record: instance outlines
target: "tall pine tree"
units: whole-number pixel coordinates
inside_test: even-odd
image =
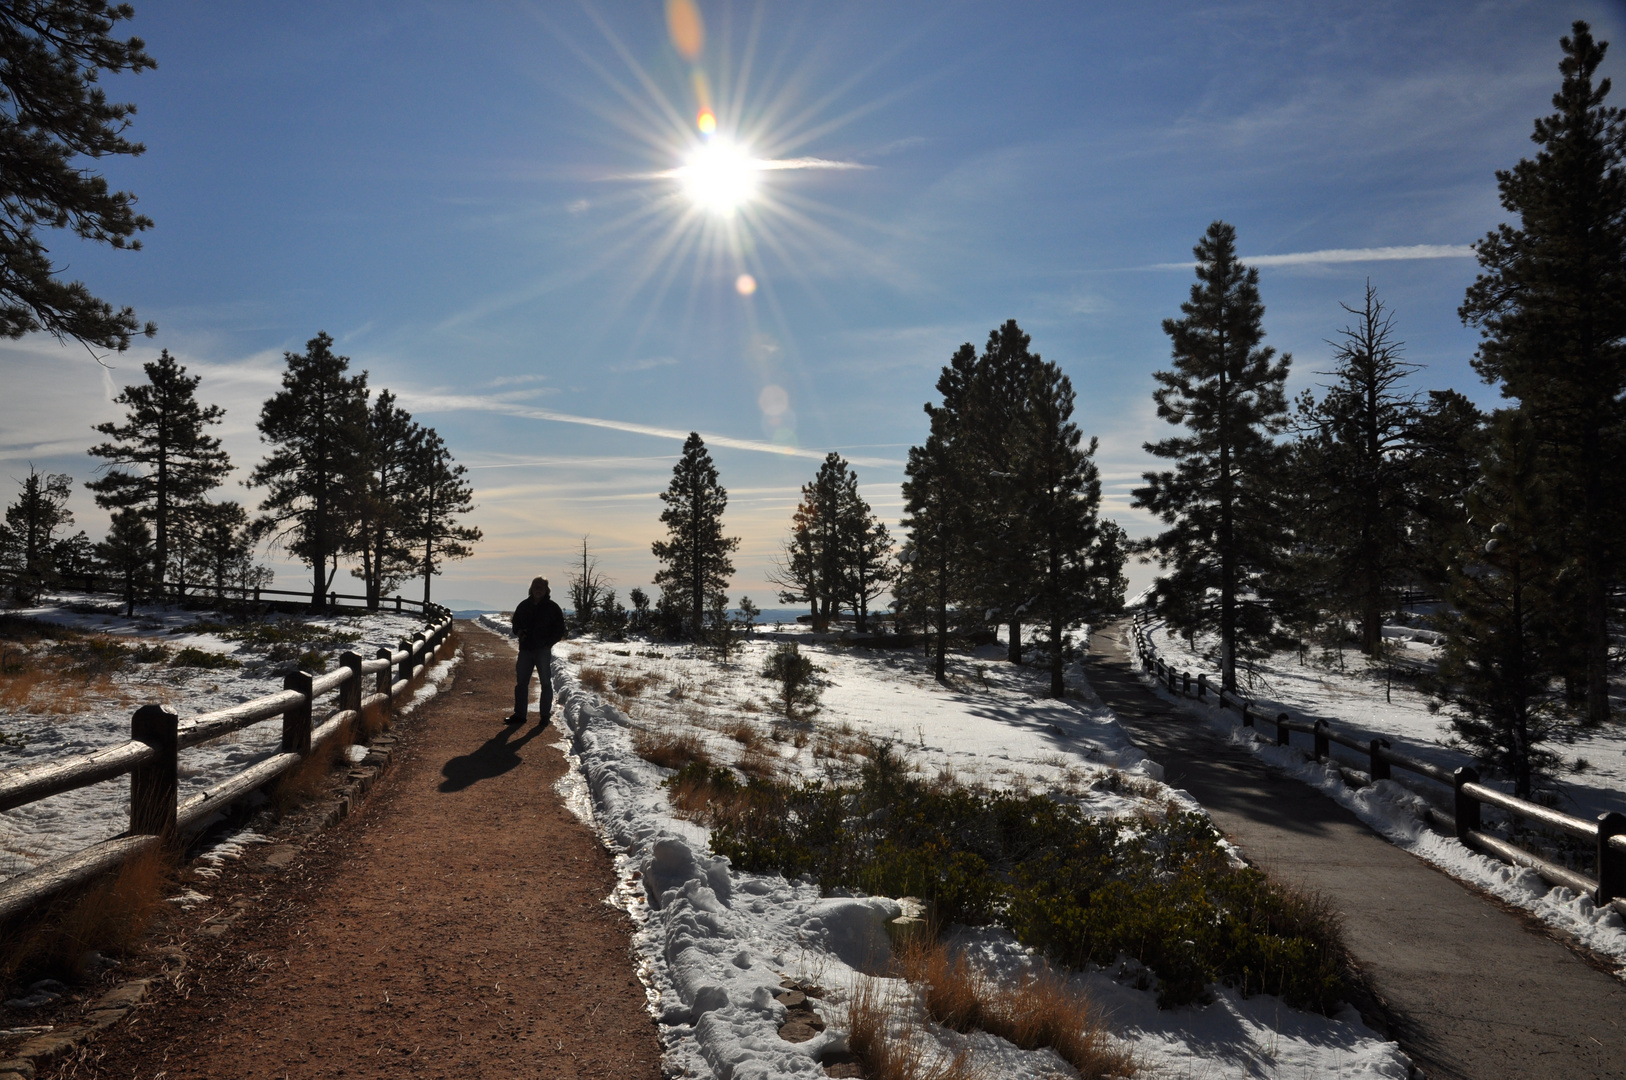
[[[1570,37],[1562,38],[1561,87],[1553,99],[1555,113],[1536,121],[1532,140],[1542,149],[1497,176],[1502,206],[1520,219],[1517,227],[1505,223],[1474,245],[1482,271],[1468,291],[1459,315],[1483,333],[1474,361],[1477,372],[1520,403],[1556,487],[1552,498],[1554,540],[1575,580],[1573,621],[1582,628],[1588,720],[1598,724],[1608,719],[1608,595],[1620,568],[1621,482],[1626,476],[1622,397],[1626,387],[1626,126],[1621,109],[1605,106],[1610,80],[1593,81],[1608,44],[1594,40],[1586,22],[1576,21]]]
[[[72,526],[74,519],[67,507],[73,479],[65,474],[41,474],[30,465],[17,499],[5,509],[4,528],[0,533],[0,563],[16,572],[13,582],[13,594],[20,601],[30,601],[56,579],[56,531]]]
[[[417,565],[408,538],[407,503],[418,494],[412,483],[416,455],[421,449],[422,432],[409,413],[397,405],[393,392],[381,390],[369,408],[356,470],[352,474],[347,500],[351,510],[351,545],[362,561],[351,573],[363,581],[368,610],[378,610],[382,596],[411,574]]]
[[[727,504],[727,493],[720,483],[718,473],[699,433],[689,434],[667,490],[660,497],[667,507],[660,516],[668,531],[668,539],[652,543],[652,552],[663,565],[653,582],[662,588],[666,608],[687,620],[693,640],[703,640],[705,616],[720,596],[726,606],[726,589],[733,567],[730,556],[739,544],[738,538],[723,536],[722,516]]]
[[[1243,266],[1236,257],[1234,227],[1216,220],[1195,247],[1197,278],[1179,320],[1166,319],[1162,327],[1171,340],[1174,369],[1155,373],[1157,415],[1188,433],[1145,445],[1148,452],[1176,463],[1172,471],[1144,473],[1148,485],[1134,491],[1134,504],[1157,515],[1169,528],[1146,544],[1167,574],[1159,588],[1170,600],[1167,611],[1179,629],[1216,631],[1221,643],[1220,665],[1223,688],[1235,691],[1238,647],[1255,645],[1270,632],[1271,616],[1257,598],[1259,583],[1278,563],[1283,523],[1277,516],[1273,474],[1283,454],[1272,438],[1285,428],[1287,408],[1284,386],[1291,358],[1260,344],[1264,336],[1257,270]]]
[[[128,615],[134,617],[137,598],[150,586],[152,573],[151,554],[152,535],[142,515],[133,508],[125,508],[114,513],[107,536],[96,548],[97,557],[122,585]]]
[[[455,463],[448,446],[433,428],[422,428],[414,440],[408,458],[411,463],[406,485],[412,493],[406,504],[407,523],[403,537],[412,548],[423,583],[423,602],[430,603],[432,578],[442,573],[444,562],[467,558],[473,554],[472,545],[483,539],[479,527],[460,524],[458,519],[474,510],[473,491],[466,478],[467,467]]]
[[[157,360],[143,364],[148,383],[126,386],[114,402],[127,408],[125,424],[109,422],[95,426],[97,432],[113,440],[93,446],[87,453],[105,460],[106,474],[85,484],[94,494],[97,505],[108,510],[135,509],[153,528],[153,578],[159,582],[171,571],[172,539],[178,531],[194,532],[190,519],[200,513],[208,495],[231,470],[230,458],[207,428],[220,424],[225,410],[218,405],[201,405],[196,396],[201,377],[191,376],[164,349]]]
[[[326,610],[326,594],[339,557],[349,540],[346,497],[359,470],[367,420],[367,374],[348,375],[349,358],[333,353],[331,338],[323,331],[308,342],[305,354],[286,352],[282,389],[264,404],[258,426],[263,440],[274,448],[252,472],[248,484],[268,488],[255,524],[258,535],[281,538],[290,551],[312,568],[312,610]]]

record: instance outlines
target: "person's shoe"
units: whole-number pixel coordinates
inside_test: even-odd
[[[504,722],[508,724],[523,724],[525,721],[525,717],[517,715],[511,715],[505,718]]]

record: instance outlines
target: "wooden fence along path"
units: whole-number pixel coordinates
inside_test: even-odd
[[[1428,778],[1452,789],[1454,813],[1449,815],[1431,808],[1424,810],[1429,824],[1453,835],[1466,846],[1536,872],[1548,883],[1591,896],[1597,905],[1609,904],[1626,916],[1626,815],[1616,812],[1602,813],[1594,823],[1481,785],[1479,772],[1467,765],[1451,770],[1394,751],[1386,739],[1361,740],[1336,730],[1326,718],[1293,719],[1287,711],[1270,716],[1254,701],[1212,686],[1207,674],[1178,671],[1157,654],[1146,628],[1146,617],[1138,613],[1131,622],[1139,662],[1172,694],[1207,703],[1239,711],[1243,727],[1256,727],[1259,720],[1274,725],[1277,746],[1289,746],[1292,732],[1312,737],[1315,760],[1338,768],[1347,783],[1356,787],[1391,778],[1396,768]],[[1594,880],[1482,829],[1482,806],[1489,804],[1520,818],[1595,845],[1598,877]],[[1332,745],[1342,746],[1366,755],[1365,772],[1333,758]]]
[[[319,676],[299,670],[286,676],[283,691],[183,721],[162,705],[145,705],[134,711],[130,741],[86,755],[0,772],[0,812],[127,774],[131,775],[129,831],[0,882],[0,923],[121,865],[128,858],[179,837],[182,831],[295,768],[372,706],[390,707],[444,641],[452,626],[451,611],[439,605],[406,601],[421,608],[430,625],[394,649],[380,648],[372,659],[346,651],[334,671]],[[181,801],[178,792],[178,752],[280,716],[283,722],[280,751],[222,782]],[[337,691],[336,709],[318,720],[313,719],[318,697]],[[364,678],[375,676],[373,693],[364,695]]]

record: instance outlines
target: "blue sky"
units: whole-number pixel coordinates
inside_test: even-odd
[[[706,434],[731,497],[726,527],[742,538],[734,590],[776,607],[765,579],[802,484],[829,448],[852,458],[874,507],[895,522],[906,448],[924,435],[923,403],[952,351],[1013,317],[1075,382],[1082,430],[1100,437],[1107,513],[1141,536],[1152,524],[1127,504],[1157,437],[1150,374],[1168,361],[1161,325],[1188,293],[1190,247],[1216,217],[1237,225],[1241,253],[1261,259],[1267,342],[1294,354],[1293,390],[1316,384],[1334,335],[1368,275],[1395,312],[1420,389],[1450,386],[1494,404],[1467,364],[1477,338],[1454,314],[1475,267],[1457,252],[1503,220],[1493,174],[1529,152],[1531,123],[1557,88],[1558,39],[1578,17],[1616,45],[1604,73],[1621,75],[1623,8],[1615,3],[730,4],[698,0],[706,37],[693,62],[678,53],[660,1],[606,4],[138,4],[135,23],[159,69],[106,81],[112,98],[136,101],[145,156],[103,165],[157,223],[140,254],[109,252],[57,237],[56,255],[100,295],[159,322],[160,334],[100,368],[84,349],[41,338],[0,344],[0,484],[35,466],[88,478],[90,425],[119,415],[110,398],[160,346],[180,357],[228,413],[222,432],[242,476],[263,452],[252,425],[288,350],[323,330],[469,465],[487,541],[436,584],[437,597],[505,606],[533,573],[560,578],[585,533],[617,587],[649,586],[660,501],[683,432]],[[698,71],[721,130],[755,159],[806,165],[759,173],[756,197],[727,216],[699,210],[672,172],[697,148]],[[1334,261],[1320,252],[1427,246],[1447,257]],[[81,488],[72,507],[94,537],[106,521]],[[303,577],[274,554],[280,584]],[[224,494],[251,504],[258,495],[233,483]]]

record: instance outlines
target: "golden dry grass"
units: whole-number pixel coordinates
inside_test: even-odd
[[[724,723],[720,729],[723,733],[738,742],[749,751],[759,748],[764,744],[766,738],[762,730],[755,725],[742,719],[734,719]]]
[[[637,697],[650,687],[662,681],[660,674],[653,672],[639,673],[623,669],[614,673],[611,679],[611,686],[615,692],[625,698]]]
[[[872,1080],[982,1080],[983,1071],[975,1067],[968,1050],[963,1050],[946,1062],[932,1060],[936,1055],[921,1034],[909,999],[892,991],[882,980],[860,976],[848,1005],[848,1046],[863,1064],[866,1076]]]
[[[597,693],[603,693],[609,688],[610,682],[609,674],[602,668],[583,666],[578,669],[578,680],[582,687]]]
[[[663,767],[677,769],[696,761],[709,764],[712,759],[699,737],[692,732],[634,728],[632,736],[634,750],[642,758]]]
[[[1044,966],[1015,981],[1001,981],[961,956],[951,957],[943,944],[917,938],[898,951],[898,964],[908,979],[924,986],[926,1010],[935,1021],[959,1031],[984,1030],[1025,1049],[1051,1048],[1088,1080],[1133,1076],[1137,1068],[1132,1053],[1110,1034],[1102,1012],[1092,999]]]
[[[768,782],[779,780],[784,760],[769,745],[748,748],[736,763],[736,767],[748,778]]]
[[[133,951],[162,907],[174,877],[174,853],[159,844],[127,860],[118,872],[66,902],[55,905],[0,950],[0,978],[8,980],[29,972],[78,970],[88,953],[123,954]]]

